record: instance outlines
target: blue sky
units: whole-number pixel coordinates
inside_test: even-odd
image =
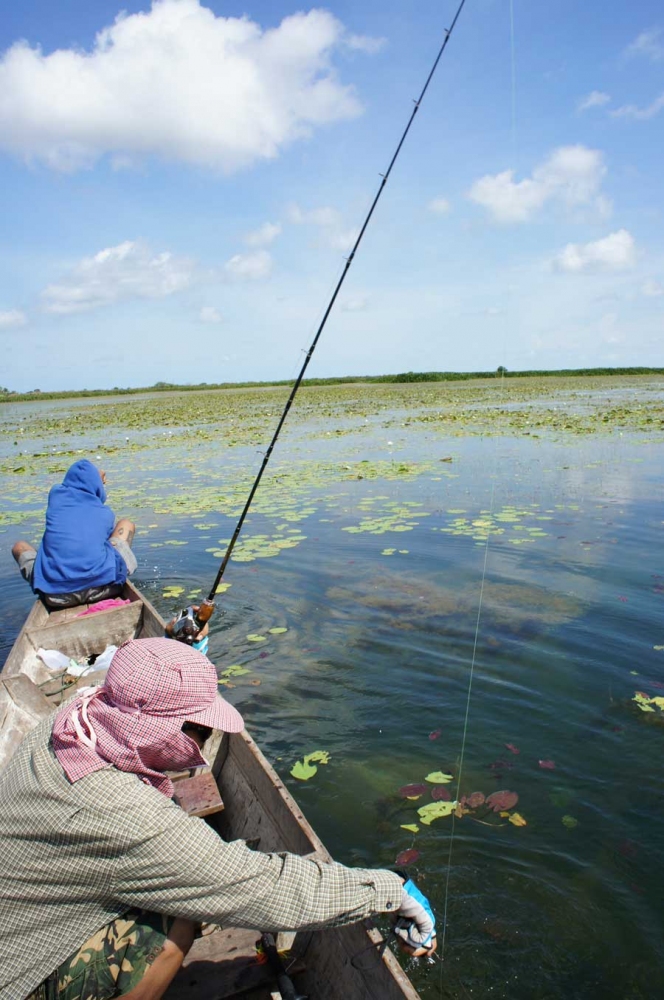
[[[0,28],[0,333],[3,350],[0,384],[16,390],[149,385],[161,380],[187,382],[290,378],[296,373],[360,224],[457,5],[449,0],[334,2],[325,7],[188,0],[135,3],[26,0],[5,10]],[[608,9],[600,0],[546,4],[513,0],[513,62],[510,0],[468,0],[310,367],[309,375],[372,374],[405,371],[664,365],[663,125],[664,121],[664,13],[656,0],[640,0]]]

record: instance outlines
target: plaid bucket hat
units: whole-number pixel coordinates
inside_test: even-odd
[[[190,722],[231,733],[242,731],[243,722],[241,714],[219,695],[215,667],[203,654],[170,638],[132,639],[119,647],[110,664],[104,684],[100,688],[85,689],[57,713],[54,721],[52,742],[56,756],[70,780],[74,782],[97,770],[112,767],[131,772],[170,796],[173,791],[171,780],[163,773],[202,766],[207,763],[195,742],[182,731],[183,722]]]

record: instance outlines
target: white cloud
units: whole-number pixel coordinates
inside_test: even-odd
[[[645,297],[659,297],[664,295],[664,287],[653,280],[649,279],[642,285],[642,292]]]
[[[265,250],[258,250],[252,253],[234,255],[225,265],[225,271],[232,279],[240,281],[258,281],[267,279],[272,272],[273,261],[269,252]]]
[[[308,224],[325,227],[339,226],[341,219],[340,215],[334,208],[326,206],[308,211],[304,211],[296,204],[288,206],[287,213],[288,221],[293,224],[300,225]]]
[[[449,214],[451,207],[449,200],[443,197],[437,197],[430,201],[428,205],[428,209],[435,214],[444,215]]]
[[[150,155],[230,171],[277,156],[284,146],[311,134],[313,127],[357,116],[363,110],[352,87],[340,83],[332,65],[333,53],[349,43],[342,23],[326,10],[316,9],[287,16],[276,27],[264,30],[251,19],[217,16],[198,0],[153,0],[150,11],[119,15],[113,25],[100,31],[90,52],[69,47],[46,55],[24,41],[17,42],[0,57],[0,147],[27,159],[42,161],[56,169],[68,171],[91,167],[101,156],[109,155],[116,166],[125,166]]]
[[[340,307],[342,312],[353,312],[364,311],[368,305],[368,298],[365,296],[359,296],[354,298],[348,299],[342,302]]]
[[[375,37],[355,34],[351,34],[345,37],[345,45],[350,49],[364,52],[368,54],[374,54],[381,50],[385,45],[388,40],[384,37]]]
[[[336,231],[331,231],[325,234],[325,241],[326,245],[333,249],[343,252],[350,252],[359,234],[358,228],[350,228]]]
[[[201,308],[199,315],[200,322],[207,324],[218,324],[223,322],[223,317],[216,307],[206,306]]]
[[[247,245],[255,247],[261,247],[271,244],[282,231],[281,225],[267,222],[257,229],[249,233],[244,237],[244,241]]]
[[[610,112],[613,117],[622,117],[631,118],[637,120],[647,120],[656,116],[664,107],[664,92],[650,104],[644,108],[639,108],[635,105],[626,105],[618,108]]]
[[[312,225],[318,227],[321,232],[323,245],[344,252],[349,251],[357,238],[360,231],[356,228],[343,228],[341,214],[334,208],[326,206],[304,211],[297,204],[289,205],[286,213],[289,222],[296,225]]]
[[[92,257],[83,258],[59,284],[49,285],[42,293],[45,312],[57,314],[69,314],[132,299],[159,299],[179,292],[190,286],[195,277],[195,263],[187,258],[179,258],[166,251],[155,255],[146,245],[130,240],[114,247],[106,248]]]
[[[623,270],[633,267],[636,261],[635,241],[631,234],[624,228],[602,239],[584,244],[568,244],[555,259],[554,264],[557,270],[575,273],[586,271],[612,271]]]
[[[531,177],[518,182],[514,180],[514,170],[508,170],[496,175],[487,175],[473,183],[467,197],[488,210],[495,221],[503,223],[527,222],[550,201],[559,201],[569,208],[591,205],[601,213],[605,212],[608,203],[599,193],[602,180],[606,172],[602,152],[579,145],[557,148],[545,161],[534,169]]]
[[[639,34],[635,40],[627,47],[624,54],[629,57],[634,56],[645,56],[654,61],[661,60],[664,56],[664,45],[659,40],[662,33],[662,28],[656,27],[645,31]]]
[[[12,329],[24,326],[27,324],[27,317],[21,310],[13,309],[14,310],[0,311],[0,330]]]
[[[595,107],[600,107],[605,105],[610,102],[611,98],[609,94],[595,90],[590,93],[578,103],[577,110],[580,113]]]

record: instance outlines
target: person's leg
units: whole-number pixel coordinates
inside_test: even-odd
[[[126,518],[121,518],[117,523],[110,537],[111,544],[116,539],[121,539],[131,546],[135,532],[135,524],[130,520]]]
[[[130,1000],[159,1000],[179,969],[194,939],[196,926],[187,920],[139,911],[130,911],[99,930],[57,970],[57,1000],[107,1000],[112,997],[126,997]]]
[[[130,575],[136,570],[137,566],[136,558],[132,551],[131,546],[135,531],[135,524],[128,519],[124,518],[118,521],[110,538],[110,542],[116,549],[122,557],[127,567],[127,574]]]
[[[190,921],[178,918],[174,922],[163,945],[162,950],[147,969],[139,984],[127,993],[119,994],[127,1000],[159,1000],[163,995],[178,971],[193,942],[195,933],[195,925]]]
[[[12,547],[12,555],[17,563],[22,576],[31,584],[33,576],[34,564],[37,553],[33,546],[22,540],[18,540]]]

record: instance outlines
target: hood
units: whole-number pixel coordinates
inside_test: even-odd
[[[102,503],[106,503],[106,491],[99,470],[91,461],[84,459],[73,464],[68,470],[64,478],[62,486],[79,490],[96,496]]]

